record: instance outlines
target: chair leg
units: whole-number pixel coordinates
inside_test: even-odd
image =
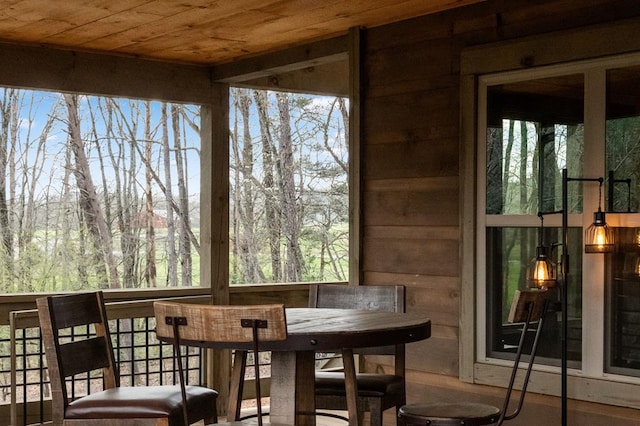
[[[382,408],[381,399],[377,398],[370,398],[368,401],[368,405],[370,416],[370,426],[382,426],[383,422],[383,412]]]
[[[212,416],[210,417],[205,417],[203,420],[205,425],[209,425],[211,424],[218,423],[217,412]]]
[[[232,374],[227,409],[227,421],[237,421],[240,417],[240,413],[244,383],[244,377],[246,368],[248,351],[239,351],[237,350],[234,357]]]

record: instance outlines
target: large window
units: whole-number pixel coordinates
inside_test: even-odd
[[[348,194],[348,102],[345,98],[232,88],[230,95],[231,112],[230,117],[230,284],[343,281],[348,280],[349,217]]]
[[[480,77],[480,115],[478,137],[478,178],[477,287],[478,349],[476,362],[491,364],[509,356],[513,346],[512,330],[505,322],[514,292],[527,286],[525,272],[540,240],[553,247],[552,256],[557,262],[564,249],[569,251],[571,273],[568,285],[568,353],[570,373],[586,378],[637,383],[633,376],[640,376],[640,248],[638,202],[640,191],[640,58],[636,56],[603,61]],[[566,168],[570,177],[604,177],[602,208],[608,212],[607,219],[615,227],[618,239],[615,253],[606,255],[583,254],[582,241],[583,229],[590,225],[599,203],[598,182],[570,182],[568,189],[569,247],[561,247],[560,214],[544,215],[544,229],[537,212],[559,212],[562,200],[561,171]],[[560,351],[560,315],[550,315],[545,325],[539,364],[558,365]],[[557,288],[551,290],[553,297],[560,298]]]
[[[197,105],[175,104],[153,101],[0,88],[0,293],[70,291],[103,288],[137,288],[191,286],[199,286],[200,156],[200,109]]]

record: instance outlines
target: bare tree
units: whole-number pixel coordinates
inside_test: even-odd
[[[295,166],[293,156],[293,144],[291,132],[291,121],[289,99],[289,94],[278,92],[276,96],[280,123],[278,135],[279,147],[279,160],[282,173],[281,187],[284,231],[286,241],[287,253],[286,267],[287,281],[293,282],[301,280],[304,269],[304,262],[299,243],[300,225],[298,215],[298,202],[295,183]]]
[[[16,201],[13,215],[16,219],[15,231],[18,236],[18,245],[19,257],[17,265],[19,269],[16,277],[22,284],[24,292],[31,288],[35,291],[42,290],[47,274],[40,275],[38,279],[37,265],[45,266],[46,261],[35,263],[32,257],[34,253],[33,240],[40,223],[39,191],[38,187],[41,183],[41,179],[46,175],[46,150],[47,142],[56,119],[59,106],[58,101],[53,105],[41,130],[39,135],[31,135],[34,119],[35,100],[31,96],[29,100],[29,115],[25,118],[19,118],[19,111],[24,100],[24,93],[19,93],[20,101],[16,97],[12,122],[12,151],[10,155],[12,159],[11,184],[12,199]],[[19,139],[19,130],[22,126],[26,128],[25,142],[22,151],[18,153]],[[19,165],[21,169],[21,177],[18,184],[16,169]],[[20,195],[16,195],[16,185],[21,188]],[[48,208],[44,212],[48,214]]]
[[[257,194],[254,188],[254,171],[255,161],[253,152],[254,148],[250,127],[250,112],[251,98],[247,90],[239,88],[236,92],[235,102],[239,110],[242,128],[242,138],[237,138],[240,148],[236,152],[236,166],[239,172],[238,190],[241,195],[237,202],[236,210],[238,215],[240,234],[236,238],[243,274],[243,281],[248,282],[264,282],[265,277],[260,265],[258,254],[258,245],[256,239],[256,200]]]
[[[0,257],[6,266],[6,276],[2,278],[5,283],[10,282],[13,277],[13,260],[14,256],[13,243],[13,232],[10,227],[9,194],[6,193],[7,187],[7,176],[6,172],[8,165],[9,135],[11,116],[12,94],[12,89],[4,89],[4,95],[2,103],[0,106],[0,232],[1,236],[0,251]]]
[[[348,205],[341,198],[348,199],[347,181],[346,134],[348,130],[348,111],[344,100],[330,99],[315,102],[311,97],[255,90],[234,89],[232,93],[235,105],[231,139],[232,165],[232,207],[235,244],[232,270],[245,275],[237,280],[250,281],[246,274],[248,247],[253,246],[258,259],[268,255],[271,263],[272,280],[278,282],[292,282],[323,277],[326,265],[332,277],[344,276],[341,263],[346,264],[345,257],[339,254],[339,241],[345,234],[337,231],[348,219]],[[257,122],[261,136],[257,139],[251,134]],[[307,257],[313,264],[313,269],[307,270]],[[250,246],[248,237],[252,237],[255,243]],[[245,233],[251,226],[253,233]]]
[[[171,287],[177,286],[177,256],[175,242],[175,226],[173,213],[170,207],[173,203],[171,161],[171,151],[169,143],[168,117],[167,108],[167,104],[163,102],[161,106],[161,127],[162,131],[161,135],[162,141],[163,163],[165,188],[164,194],[167,207],[167,238],[166,247],[168,264],[167,279],[167,285]]]
[[[192,268],[193,270],[191,251],[191,245],[189,235],[189,231],[191,227],[190,219],[188,191],[185,176],[186,171],[184,165],[184,151],[182,147],[181,136],[180,107],[172,103],[171,108],[171,112],[174,146],[174,156],[176,164],[177,185],[179,194],[179,202],[180,210],[178,231],[179,249],[181,269],[182,286],[192,286]]]
[[[268,115],[268,98],[266,92],[255,90],[253,92],[260,128],[262,147],[261,151],[264,173],[262,182],[264,194],[264,199],[266,218],[266,226],[269,243],[270,256],[271,260],[272,278],[275,282],[282,282],[282,273],[280,247],[281,231],[281,209],[278,208],[278,198],[275,194],[278,187],[274,170],[276,166],[274,158],[277,154],[274,144],[272,132]]]
[[[120,288],[119,276],[116,262],[113,252],[113,246],[111,236],[101,208],[91,176],[91,172],[85,151],[80,129],[80,120],[78,114],[78,95],[63,94],[68,113],[68,120],[69,142],[75,161],[73,172],[77,182],[79,193],[79,201],[82,214],[82,219],[92,237],[98,275],[104,277],[104,281],[112,288]],[[109,271],[108,277],[105,269]]]
[[[151,130],[151,110],[150,101],[145,102],[145,117],[144,121],[145,125],[144,130],[145,146],[143,159],[145,164],[145,212],[146,246],[146,262],[143,274],[147,287],[156,287],[156,280],[157,274],[156,261],[154,215],[154,205],[152,189],[153,178],[153,174],[151,170],[152,158],[152,150],[153,144]]]

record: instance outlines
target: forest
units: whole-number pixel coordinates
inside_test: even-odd
[[[200,212],[200,106],[156,101],[0,88],[0,293],[69,291],[102,288],[140,288],[208,285],[200,280],[200,220],[207,212]],[[232,88],[230,96],[230,283],[235,284],[337,280],[346,279],[348,262],[348,209],[347,158],[348,104],[346,99]]]

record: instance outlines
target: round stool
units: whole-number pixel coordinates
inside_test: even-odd
[[[434,403],[412,404],[401,407],[398,413],[398,423],[401,425],[422,425],[437,426],[460,425],[471,426],[491,424],[497,422],[501,414],[501,410],[495,406],[479,403],[461,402],[459,403]]]

